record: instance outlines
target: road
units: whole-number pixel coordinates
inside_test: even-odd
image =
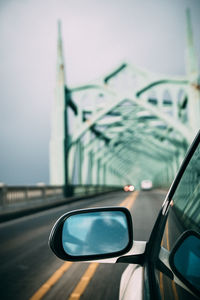
[[[19,300],[30,299],[34,300],[43,299],[50,299],[68,300],[70,296],[81,279],[84,281],[83,275],[91,264],[85,263],[72,263],[67,270],[62,271],[66,266],[66,262],[60,260],[52,253],[48,246],[48,239],[50,231],[55,221],[64,213],[68,211],[80,208],[107,206],[117,206],[128,197],[133,197],[134,193],[126,193],[122,191],[96,197],[91,199],[79,201],[38,213],[0,224],[0,238],[1,242],[0,253],[0,298],[3,300],[11,299]],[[77,298],[70,298],[84,300],[88,299],[103,300],[114,300],[118,299],[119,285],[121,275],[127,264],[99,264],[91,277],[85,290],[81,292]],[[141,190],[130,208],[133,220],[134,240],[147,240],[154,222],[165,196],[166,192],[159,190],[154,190],[147,192]]]

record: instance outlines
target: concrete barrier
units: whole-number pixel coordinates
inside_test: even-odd
[[[0,187],[0,222],[2,222],[26,215],[43,210],[62,205],[75,201],[80,200],[86,198],[91,198],[96,196],[102,194],[114,191],[121,190],[121,187],[111,186],[82,186],[79,185],[75,186],[70,186],[69,189],[72,196],[64,197],[64,186],[6,186]]]

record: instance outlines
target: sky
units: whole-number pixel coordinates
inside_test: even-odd
[[[185,75],[185,61],[186,28],[185,17],[185,9],[190,7],[195,47],[199,62],[200,56],[200,0],[194,0],[41,0],[0,0],[0,108],[0,181],[8,185],[34,185],[39,182],[49,183],[49,146],[51,127],[51,111],[55,93],[56,77],[57,23],[61,19],[65,62],[66,82],[69,88],[80,84],[84,84],[109,72],[123,61],[127,61],[150,71],[170,75]]]

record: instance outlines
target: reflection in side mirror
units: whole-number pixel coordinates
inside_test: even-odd
[[[57,221],[52,230],[49,241],[50,246],[54,253],[59,257],[66,260],[77,261],[102,259],[107,258],[120,256],[130,250],[132,246],[133,240],[132,221],[130,213],[126,208],[120,207],[110,207],[105,208],[96,208],[73,211],[64,215]]]
[[[128,227],[125,215],[120,211],[110,211],[97,212],[91,212],[78,214],[68,217],[64,223],[62,234],[62,241],[63,247],[66,253],[71,256],[99,255],[117,252],[124,250],[127,246],[129,242]]]
[[[198,294],[200,293],[200,235],[193,231],[186,231],[180,238],[175,246],[172,251],[169,258],[170,263],[171,267],[174,272],[190,289]]]

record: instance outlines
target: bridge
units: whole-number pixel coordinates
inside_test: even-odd
[[[93,81],[80,86],[70,87],[66,84],[64,60],[64,55],[62,45],[61,24],[58,23],[57,58],[57,69],[56,90],[52,113],[52,119],[50,147],[50,185],[46,186],[24,187],[18,187],[0,186],[0,208],[17,203],[29,203],[39,199],[43,202],[49,200],[57,200],[64,197],[92,195],[115,189],[127,184],[133,184],[139,190],[142,179],[148,179],[152,181],[154,187],[168,188],[171,183],[190,143],[193,139],[200,126],[200,77],[193,39],[190,11],[187,9],[186,18],[187,22],[186,65],[187,74],[183,77],[174,77],[152,73],[127,62],[123,62],[109,73]]]
[[[200,78],[193,40],[190,15],[187,10],[187,73],[185,77],[174,77],[155,74],[124,62],[103,77],[80,86],[70,87],[66,84],[64,58],[62,48],[61,25],[58,26],[58,48],[56,94],[53,110],[52,127],[50,146],[50,185],[39,184],[33,187],[25,186],[19,187],[0,185],[0,222],[14,217],[29,214],[29,216],[0,224],[1,248],[0,252],[1,276],[0,292],[3,299],[28,299],[32,300],[47,299],[105,299],[114,300],[118,298],[120,278],[127,264],[114,264],[116,265],[61,262],[51,253],[47,245],[50,230],[55,222],[63,213],[86,207],[113,206],[124,206],[128,208],[134,221],[134,240],[147,241],[165,196],[166,190],[173,178],[181,162],[188,147],[200,126]],[[151,179],[155,188],[148,192],[141,191],[127,194],[120,188],[125,184],[133,184],[138,190],[142,179]],[[168,293],[166,299],[178,299],[176,287],[168,285]],[[109,191],[111,194],[101,194]]]
[[[200,122],[200,85],[198,65],[194,47],[190,15],[187,10],[187,55],[186,59],[187,75],[183,77],[174,77],[155,74],[124,62],[108,74],[93,81],[80,86],[70,87],[66,84],[64,58],[62,47],[61,23],[58,27],[57,62],[57,71],[56,94],[53,110],[52,130],[50,146],[50,184],[55,185],[64,185],[66,189],[66,195],[69,194],[68,186],[85,185],[120,186],[130,183],[139,188],[142,179],[148,179],[152,180],[154,187],[168,187],[172,181],[188,147],[199,128]]]

